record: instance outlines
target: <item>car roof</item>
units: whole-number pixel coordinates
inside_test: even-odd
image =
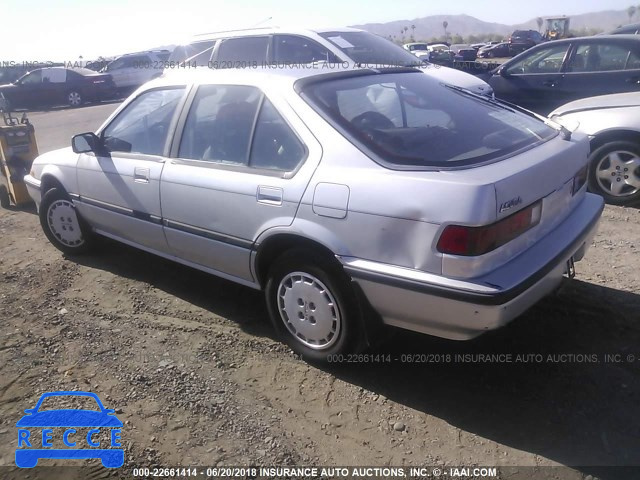
[[[197,34],[185,43],[192,43],[203,40],[240,36],[246,36],[278,34],[306,35],[313,34],[318,34],[334,32],[344,33],[355,32],[362,32],[365,30],[347,27],[325,28],[317,28],[313,29],[294,27],[287,27],[274,26],[270,27],[261,27],[246,29],[242,29],[219,31]]]
[[[333,64],[320,63],[304,67],[284,68],[264,67],[241,69],[213,69],[206,67],[197,67],[189,69],[178,69],[174,71],[166,72],[161,76],[145,84],[144,90],[165,86],[170,86],[187,84],[226,83],[244,85],[264,85],[276,81],[284,88],[292,87],[295,82],[305,78],[326,76],[328,78],[350,72],[356,72],[373,74],[393,72],[420,72],[419,68],[403,67],[377,69],[355,68],[351,66],[345,66],[341,63]]]

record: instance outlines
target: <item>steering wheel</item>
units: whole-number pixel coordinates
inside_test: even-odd
[[[367,111],[353,118],[351,122],[354,126],[361,130],[368,131],[378,129],[385,129],[394,128],[395,126],[391,120],[381,113],[373,111]]]

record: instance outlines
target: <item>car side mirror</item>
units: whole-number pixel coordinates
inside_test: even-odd
[[[74,153],[90,153],[88,152],[100,153],[104,151],[104,146],[100,138],[92,132],[85,133],[79,134],[72,137],[72,149]]]
[[[31,409],[26,409],[23,411],[27,414],[32,414],[36,412],[35,408]]]
[[[511,75],[506,68],[500,68],[498,71],[499,75],[506,78],[510,77]]]

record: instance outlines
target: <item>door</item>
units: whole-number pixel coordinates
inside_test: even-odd
[[[44,100],[42,88],[42,69],[37,69],[19,79],[16,85],[16,88],[11,90],[11,102],[13,106],[38,106],[44,104]]]
[[[178,106],[184,95],[184,88],[165,88],[146,91],[129,103],[100,134],[107,151],[104,155],[80,154],[77,169],[79,198],[77,202],[80,213],[92,226],[104,234],[154,250],[165,252],[167,248],[161,225],[160,192],[160,179],[165,159],[169,134],[172,130]]]
[[[67,71],[65,68],[55,67],[42,69],[42,101],[49,105],[63,105],[68,103],[67,96]]]
[[[524,54],[517,62],[510,62],[491,78],[489,82],[493,88],[498,98],[514,103],[541,113],[548,113],[559,100],[564,97],[564,80],[563,65],[570,47],[569,43],[549,45]]]
[[[608,41],[594,39],[586,43],[576,46],[568,64],[565,82],[567,94],[566,101],[593,96],[634,91],[640,90],[640,48],[632,44],[608,40]]]
[[[302,196],[321,156],[320,146],[286,102],[275,97],[269,100],[257,87],[230,85],[205,85],[199,87],[189,110],[180,121],[183,127],[180,137],[175,141],[171,159],[162,172],[161,197],[166,239],[175,256],[216,271],[223,276],[239,281],[252,282],[250,256],[255,239],[268,228],[292,224]]]

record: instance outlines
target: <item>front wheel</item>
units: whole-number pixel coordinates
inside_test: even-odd
[[[87,252],[93,246],[93,235],[90,229],[78,215],[74,204],[65,192],[58,188],[52,188],[46,192],[42,199],[39,214],[41,225],[46,236],[54,246],[66,254],[74,255]]]
[[[627,141],[613,141],[605,144],[592,152],[589,159],[590,163],[589,184],[590,190],[603,196],[608,203],[619,205],[627,205],[640,200],[640,145]]]
[[[333,258],[326,258],[311,251],[303,250],[295,250],[284,254],[276,260],[270,270],[266,288],[266,299],[271,320],[276,330],[293,350],[307,360],[314,361],[327,361],[330,355],[347,353],[356,345],[358,308],[356,298],[346,275]]]

